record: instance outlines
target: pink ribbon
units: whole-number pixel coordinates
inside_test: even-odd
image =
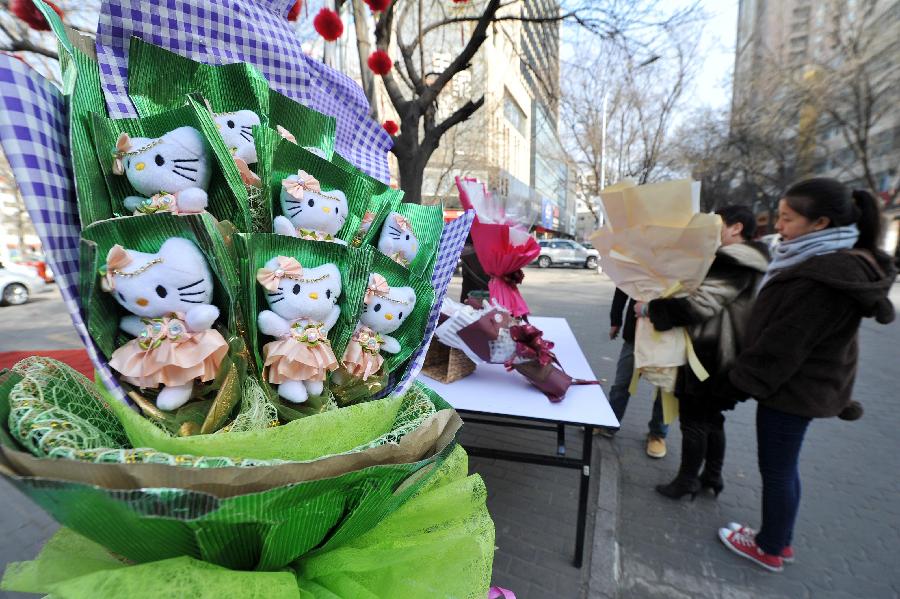
[[[234,155],[233,160],[240,174],[242,180],[245,185],[256,187],[261,187],[261,180],[259,176],[250,169],[246,161]]]
[[[510,590],[497,586],[493,586],[489,588],[488,599],[516,599],[516,595]]]
[[[408,232],[412,232],[412,228],[411,224],[409,220],[403,216],[399,214],[395,214],[394,218],[397,224],[398,228],[404,231]]]
[[[257,280],[261,285],[265,289],[272,292],[277,291],[281,280],[285,278],[297,280],[301,279],[303,275],[303,269],[300,263],[294,258],[282,256],[277,256],[278,267],[273,270],[264,267],[257,270]]]
[[[128,153],[131,149],[131,141],[129,136],[126,132],[122,132],[117,139],[113,156],[112,173],[116,175],[123,175],[125,172],[123,159],[126,153]]]
[[[281,137],[295,144],[298,143],[296,138],[291,132],[281,125],[277,125],[276,128],[277,132],[281,135]]]
[[[389,296],[390,288],[386,280],[381,274],[373,273],[370,278],[370,280],[366,290],[364,301],[366,305],[370,304],[371,302],[376,296],[385,298]]]
[[[101,284],[104,291],[110,292],[115,289],[115,279],[114,281],[115,272],[129,265],[133,261],[123,246],[115,244],[109,251],[107,256],[104,277]]]
[[[298,170],[298,179],[293,179],[287,178],[282,180],[282,186],[288,194],[298,200],[302,200],[306,191],[317,193],[321,193],[321,188],[318,180],[303,170]]]

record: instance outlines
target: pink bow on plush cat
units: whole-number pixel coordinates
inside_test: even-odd
[[[294,180],[287,178],[282,181],[282,186],[288,194],[298,200],[302,200],[306,191],[317,193],[321,193],[321,189],[319,181],[311,175],[300,169],[298,173],[299,180]]]
[[[294,258],[278,256],[278,268],[274,270],[264,268],[260,268],[257,272],[257,279],[263,288],[269,291],[277,291],[280,283],[281,279],[286,278],[297,280],[301,279],[303,275],[303,269],[300,263]]]
[[[404,231],[411,232],[412,228],[410,221],[406,218],[398,214],[394,214],[394,218],[399,228]]]
[[[368,285],[365,295],[364,302],[368,305],[376,296],[385,298],[389,296],[390,290],[389,284],[384,277],[378,274],[373,274],[371,282]]]
[[[276,128],[277,132],[281,135],[281,137],[295,144],[298,144],[296,137],[288,130],[281,125],[277,125]]]
[[[121,132],[115,145],[115,150],[113,153],[112,173],[116,175],[123,175],[125,171],[123,159],[126,154],[131,150],[131,143],[130,136],[125,132]]]
[[[109,292],[115,289],[115,282],[114,277],[117,271],[129,265],[132,261],[132,259],[122,245],[116,244],[108,251],[104,276],[102,283],[103,290]]]

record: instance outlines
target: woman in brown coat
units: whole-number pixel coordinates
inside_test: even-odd
[[[725,547],[771,571],[780,571],[784,562],[793,560],[792,535],[800,500],[799,455],[804,436],[811,419],[839,416],[848,419],[861,416],[861,407],[850,399],[858,361],[858,331],[862,317],[874,317],[880,324],[893,321],[894,311],[887,294],[897,274],[888,256],[876,248],[880,224],[878,204],[868,191],[851,191],[837,180],[820,178],[803,181],[790,188],[780,202],[777,229],[783,239],[775,251],[751,315],[746,344],[730,371],[714,378],[712,397],[725,398],[723,408],[733,407],[734,401],[752,397],[758,401],[757,418],[758,461],[763,485],[762,525],[759,532],[733,522],[718,532]]]

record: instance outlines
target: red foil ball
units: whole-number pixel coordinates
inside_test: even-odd
[[[380,12],[386,10],[390,6],[391,0],[363,0],[370,8],[374,12]]]
[[[32,0],[10,0],[9,5],[10,12],[23,21],[31,28],[40,31],[48,31],[51,29],[49,24],[45,18],[37,8]],[[64,15],[62,10],[52,2],[46,2],[62,19]]]
[[[391,120],[387,120],[381,125],[387,133],[392,136],[396,135],[399,131],[399,125],[395,121]]]
[[[392,60],[386,52],[382,50],[376,50],[370,54],[367,61],[368,67],[376,74],[381,75],[385,75],[390,72],[393,64]]]
[[[296,1],[289,11],[287,16],[287,20],[293,22],[297,21],[299,19],[302,8],[303,0],[296,0]]]
[[[333,41],[337,39],[343,34],[344,27],[339,15],[334,11],[323,7],[313,20],[314,29],[327,41]]]

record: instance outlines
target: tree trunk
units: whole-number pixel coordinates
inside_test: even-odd
[[[380,122],[375,97],[375,86],[374,75],[367,65],[367,60],[371,52],[371,48],[368,25],[362,0],[352,0],[352,6],[360,68],[362,86],[370,106],[370,116],[375,120]]]
[[[427,161],[422,152],[398,153],[396,146],[394,152],[398,160],[398,167],[400,179],[400,186],[404,193],[404,201],[417,204],[421,204],[422,200],[422,188],[424,181],[424,172]]]

